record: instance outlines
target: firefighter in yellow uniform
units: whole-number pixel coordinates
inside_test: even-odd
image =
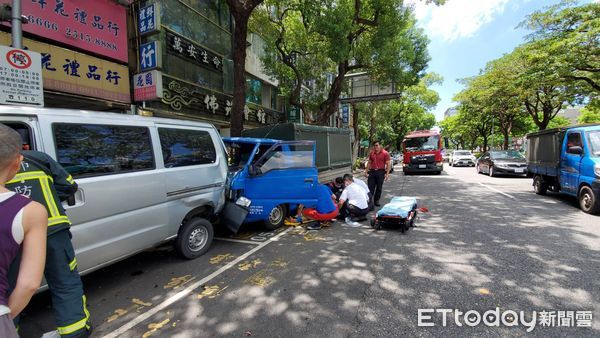
[[[70,222],[61,203],[77,192],[77,185],[69,174],[64,168],[45,153],[34,151],[23,151],[24,158],[20,171],[13,180],[6,184],[7,188],[26,196],[46,206],[49,215],[48,224],[47,253],[46,264],[44,273],[51,295],[57,329],[61,337],[88,337],[91,333],[90,315],[86,307],[86,298],[83,291],[83,286],[77,267],[77,262],[71,241]]]

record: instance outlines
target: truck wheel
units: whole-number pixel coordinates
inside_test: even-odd
[[[544,182],[542,177],[538,175],[534,177],[533,185],[534,189],[534,192],[539,195],[546,195],[548,189],[548,185]]]
[[[178,254],[187,259],[193,259],[198,257],[207,252],[213,240],[214,235],[213,226],[208,220],[201,218],[192,218],[182,225],[179,231],[175,244],[175,248]]]
[[[600,213],[600,196],[596,196],[593,191],[589,186],[582,186],[579,191],[579,203],[581,210],[589,214],[595,214]]]
[[[284,223],[287,212],[287,208],[284,204],[280,204],[272,209],[269,214],[268,219],[264,221],[266,229],[271,230],[275,230],[281,227]]]

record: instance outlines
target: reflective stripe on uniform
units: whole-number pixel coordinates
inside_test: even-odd
[[[50,184],[54,180],[45,173],[41,171],[34,171],[30,172],[22,173],[17,174],[13,180],[6,183],[11,184],[23,182],[23,181],[38,180],[47,207],[49,212],[48,219],[48,226],[51,226],[66,223],[70,225],[71,223],[66,215],[61,215],[52,193],[52,189]],[[71,183],[73,180],[71,176],[69,176]]]
[[[55,217],[50,217],[48,220],[48,225],[49,227],[52,226],[65,223],[71,225],[71,223],[68,217],[66,216],[61,216],[63,215]]]
[[[83,329],[90,329],[89,323],[90,314],[87,308],[87,304],[86,295],[82,296],[83,304],[83,310],[85,314],[85,318],[84,318],[77,322],[70,325],[59,327],[57,329],[60,335],[68,335],[76,332]]]
[[[53,196],[51,188],[49,184],[48,179],[40,179],[39,181],[42,189],[45,200],[49,209],[50,217],[56,217],[60,216],[60,213],[57,206]]]
[[[87,299],[85,295],[82,296],[83,300],[83,306],[84,312],[86,316],[87,321],[86,324],[86,329],[88,329],[89,330],[91,328],[89,324],[90,316],[90,314],[87,308]]]
[[[41,171],[30,171],[32,172],[19,173],[10,181],[5,184],[9,184],[18,183],[26,180],[39,179],[43,179],[41,178],[47,179],[53,182],[53,181],[52,177],[49,177],[45,172]]]
[[[77,266],[77,259],[75,258],[69,263],[69,267],[72,272]]]
[[[66,179],[67,182],[71,184],[74,184],[74,181],[71,175],[69,175]]]

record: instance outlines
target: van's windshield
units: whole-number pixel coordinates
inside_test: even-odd
[[[597,157],[600,156],[600,130],[598,131],[594,131],[588,132],[588,136],[589,142],[593,156]]]
[[[243,168],[248,162],[256,145],[252,143],[226,143],[226,148],[228,156],[228,165],[230,171],[237,171]],[[254,158],[254,161],[258,160],[259,157],[269,149],[272,145],[260,145],[258,151],[258,152]]]

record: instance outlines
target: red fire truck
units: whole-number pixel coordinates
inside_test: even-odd
[[[443,170],[443,163],[442,152],[443,150],[441,134],[437,131],[433,130],[421,130],[412,132],[406,135],[402,143],[403,153],[403,170],[405,174],[409,174],[417,172],[432,172],[439,175]]]

